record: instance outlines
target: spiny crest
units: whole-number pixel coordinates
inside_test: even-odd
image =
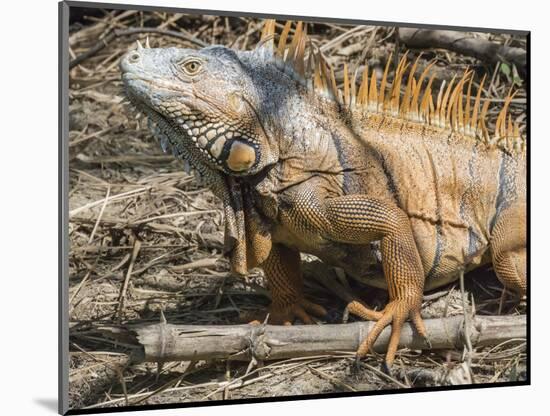
[[[430,73],[435,61],[430,62],[418,76],[416,74],[420,56],[411,65],[405,53],[400,59],[394,73],[393,82],[389,83],[388,76],[391,59],[391,53],[388,59],[382,77],[379,83],[374,67],[370,72],[367,64],[364,68],[359,85],[357,70],[350,75],[348,64],[344,64],[343,88],[338,88],[333,69],[317,46],[307,40],[307,26],[300,22],[286,21],[275,47],[276,20],[266,20],[262,32],[260,45],[270,51],[275,58],[275,62],[285,68],[290,68],[293,75],[312,91],[331,98],[343,107],[388,115],[445,129],[449,129],[480,140],[489,147],[496,146],[513,153],[525,153],[526,139],[521,135],[518,122],[513,120],[508,112],[509,106],[516,93],[509,93],[497,118],[496,124],[493,134],[489,133],[486,123],[490,101],[482,99],[481,95],[486,77],[482,79],[474,99],[472,95],[473,71],[467,69],[459,79],[455,76],[448,83],[443,80],[435,102],[432,87],[435,75]]]

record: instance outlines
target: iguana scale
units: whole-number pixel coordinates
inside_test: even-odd
[[[199,50],[141,47],[126,54],[121,61],[124,84],[130,101],[149,117],[150,127],[163,146],[191,165],[224,203],[226,246],[233,272],[244,274],[255,266],[263,268],[272,294],[271,323],[291,323],[296,316],[306,323],[312,323],[311,315],[324,315],[326,309],[303,298],[299,252],[314,254],[326,263],[343,268],[349,275],[389,291],[389,304],[381,311],[370,310],[358,298],[350,297],[349,311],[361,317],[378,321],[356,352],[359,357],[365,356],[384,327],[392,323],[392,333],[385,360],[386,369],[393,363],[403,322],[409,317],[422,337],[428,337],[420,313],[423,292],[455,280],[460,272],[491,262],[502,284],[524,297],[526,290],[526,185],[525,140],[507,112],[512,96],[507,97],[492,134],[485,125],[489,101],[481,102],[482,83],[474,97],[471,70],[432,93],[431,65],[417,75],[417,63],[401,58],[390,86],[387,64],[381,81],[367,67],[361,77],[344,70],[344,87],[338,90],[332,68],[308,40],[305,25],[297,22],[291,39],[292,22],[287,22],[275,44],[275,21],[269,20],[265,23],[260,44],[253,51],[238,51],[216,45]],[[385,279],[371,277],[367,272],[375,257],[380,257]]]

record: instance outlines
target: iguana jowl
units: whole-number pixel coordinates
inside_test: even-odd
[[[138,48],[122,57],[121,66],[126,91],[132,103],[149,117],[150,127],[161,144],[192,165],[223,202],[226,219],[226,246],[234,272],[245,274],[251,267],[262,266],[272,293],[271,323],[290,323],[296,316],[306,323],[313,322],[309,314],[324,315],[324,308],[303,299],[299,252],[308,252],[360,279],[389,290],[389,304],[381,311],[370,310],[357,299],[350,299],[349,311],[361,317],[378,321],[356,352],[360,357],[366,354],[384,327],[392,323],[392,332],[385,363],[388,367],[393,363],[403,322],[409,317],[421,335],[427,336],[420,313],[423,291],[445,284],[457,278],[460,272],[490,261],[503,284],[523,296],[526,291],[526,186],[525,143],[508,114],[509,96],[497,120],[495,132],[490,135],[484,123],[489,101],[481,106],[481,86],[476,97],[472,96],[472,72],[441,87],[439,94],[433,94],[429,68],[416,75],[416,66],[401,58],[390,87],[387,67],[380,82],[366,69],[358,86],[345,67],[344,88],[338,91],[332,69],[317,51],[311,48],[306,52],[305,27],[299,22],[290,41],[291,22],[287,22],[276,45],[274,41],[274,21],[266,21],[261,44],[254,51],[236,51],[218,45],[199,50]],[[365,274],[373,258],[372,242],[377,242],[385,278],[379,281]]]

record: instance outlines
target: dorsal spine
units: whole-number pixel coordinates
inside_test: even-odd
[[[525,154],[526,141],[520,132],[519,123],[513,120],[507,110],[516,93],[510,91],[497,118],[494,132],[490,133],[486,125],[490,101],[486,100],[481,106],[483,88],[486,77],[482,78],[476,96],[472,98],[473,71],[466,69],[458,80],[454,76],[449,83],[442,83],[435,102],[432,87],[435,74],[430,72],[435,62],[430,62],[416,79],[416,72],[421,54],[412,65],[407,59],[406,52],[401,58],[395,70],[393,82],[389,84],[388,77],[391,55],[386,64],[382,78],[378,84],[375,68],[370,73],[367,64],[361,76],[361,83],[357,84],[357,71],[350,76],[347,63],[344,64],[343,88],[337,88],[333,66],[326,60],[322,53],[307,37],[307,26],[301,22],[286,21],[275,49],[274,44],[276,23],[271,19],[265,21],[262,32],[260,46],[270,49],[276,62],[293,72],[294,77],[314,93],[330,98],[344,108],[355,109],[372,113],[378,113],[454,131],[479,140],[489,147],[498,147],[510,153]],[[402,86],[406,78],[406,82],[404,92]],[[290,35],[294,24],[294,35]]]

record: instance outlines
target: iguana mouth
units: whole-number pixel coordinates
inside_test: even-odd
[[[142,83],[147,85],[148,87],[156,89],[163,89],[173,93],[185,93],[185,90],[178,87],[172,83],[163,81],[162,79],[157,79],[147,76],[143,74],[129,73],[127,72],[122,75],[122,79],[128,86],[132,81]]]

